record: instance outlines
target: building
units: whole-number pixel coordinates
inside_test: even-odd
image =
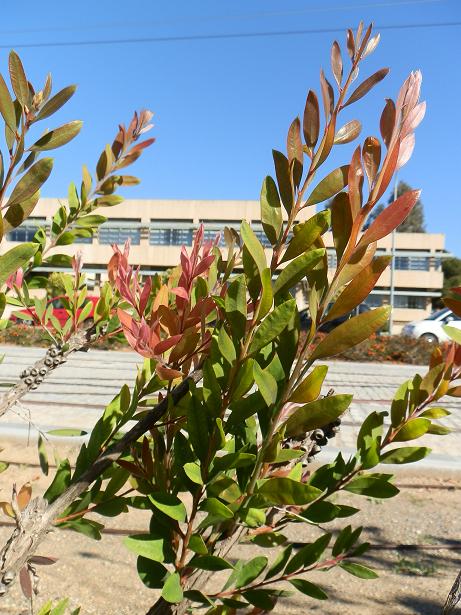
[[[232,226],[238,228],[242,219],[250,221],[258,237],[266,248],[271,248],[261,227],[259,201],[203,200],[176,201],[172,200],[127,200],[119,205],[105,209],[100,212],[110,218],[99,230],[93,239],[79,239],[78,246],[82,251],[88,277],[96,287],[106,278],[106,267],[112,253],[111,244],[123,244],[129,237],[131,241],[131,260],[147,274],[163,271],[179,263],[179,253],[182,245],[191,246],[194,231],[200,222],[204,224],[206,237],[212,238],[226,226]],[[403,323],[423,318],[431,312],[433,299],[440,297],[443,284],[443,274],[441,270],[441,260],[445,254],[443,234],[427,234],[395,233],[395,300],[394,318],[395,332],[399,331]],[[52,217],[58,206],[58,199],[41,199],[30,218],[22,226],[7,234],[4,250],[15,242],[31,240],[38,225],[50,228]],[[390,271],[386,270],[366,301],[372,308],[389,303]],[[328,252],[329,265],[332,270],[337,265],[331,233],[324,236]],[[386,237],[378,243],[378,254],[391,254],[391,237]],[[72,254],[76,249],[74,245],[58,247],[59,252]],[[314,213],[314,208],[305,208],[299,220],[305,219]],[[297,292],[298,303],[302,303],[302,293]]]

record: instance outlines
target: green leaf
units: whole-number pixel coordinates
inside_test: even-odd
[[[287,213],[290,213],[293,206],[294,199],[293,188],[291,180],[290,166],[288,160],[284,154],[276,150],[272,151],[278,186],[279,186],[279,190],[282,201]]]
[[[292,437],[298,435],[303,435],[307,432],[324,426],[335,420],[345,412],[349,406],[352,400],[352,395],[341,394],[339,395],[328,396],[309,403],[295,410],[286,423],[286,436]]]
[[[378,574],[371,569],[361,564],[353,562],[348,561],[344,561],[340,563],[340,567],[355,576],[364,579],[373,579],[378,578]]]
[[[16,116],[14,107],[12,99],[10,93],[6,84],[2,76],[0,74],[0,112],[8,128],[14,133],[16,130]]]
[[[215,498],[206,498],[201,504],[199,509],[209,512],[212,516],[223,519],[230,519],[234,517],[234,514],[231,509],[217,499]]]
[[[158,589],[162,587],[166,576],[168,572],[167,568],[160,563],[150,559],[140,556],[137,560],[137,568],[138,574],[142,582],[148,587],[152,589]]]
[[[41,434],[39,434],[38,441],[38,445],[39,461],[42,472],[46,475],[48,475],[49,469],[48,457],[47,454],[43,438]]]
[[[345,490],[356,494],[379,498],[388,498],[393,497],[399,493],[399,489],[389,482],[389,481],[374,475],[363,475],[351,480],[344,488]]]
[[[20,226],[30,215],[37,204],[41,193],[38,191],[30,197],[22,202],[8,207],[3,220],[3,232],[6,233],[11,229]]]
[[[63,146],[69,142],[80,132],[83,122],[79,120],[75,120],[54,129],[46,133],[29,148],[32,151],[45,151],[54,149]]]
[[[220,557],[209,555],[204,555],[195,557],[190,561],[190,565],[196,568],[204,570],[217,571],[228,569],[233,569],[233,565],[224,559]]]
[[[169,575],[164,583],[161,594],[161,597],[168,602],[173,603],[180,603],[183,599],[183,591],[181,585],[179,573],[175,572]]]
[[[227,333],[224,327],[221,327],[219,331],[218,338],[218,344],[219,350],[221,354],[231,366],[232,366],[236,359],[236,351],[232,340]]]
[[[125,546],[131,551],[140,556],[157,562],[161,562],[165,561],[166,553],[165,537],[159,535],[143,534],[126,536],[123,541]]]
[[[9,198],[7,205],[9,207],[18,203],[21,203],[35,194],[45,182],[48,178],[53,168],[53,158],[43,158],[30,167],[27,172],[23,175],[14,188]]]
[[[315,188],[307,200],[305,205],[313,205],[328,200],[343,189],[348,183],[348,177],[349,165],[344,165],[330,172]]]
[[[431,451],[431,449],[426,447],[402,447],[396,449],[390,450],[381,455],[380,461],[383,463],[392,464],[401,464],[412,463],[420,460],[427,456]]]
[[[247,316],[247,307],[246,288],[243,274],[233,280],[229,286],[225,298],[225,311],[233,333],[237,338],[241,338],[245,335]]]
[[[9,465],[9,463],[2,461],[0,461],[0,473],[1,473],[8,469]]]
[[[222,471],[226,471],[232,469],[240,467],[245,467],[249,466],[254,465],[256,458],[254,454],[239,452],[235,453],[230,453],[221,457],[215,457],[213,462],[213,466],[214,470]]]
[[[245,586],[249,584],[257,578],[264,571],[267,566],[268,561],[267,557],[263,556],[257,556],[244,564],[237,575],[235,581],[235,586],[237,589]]]
[[[9,55],[9,72],[13,90],[18,100],[22,107],[29,107],[29,89],[27,77],[26,77],[22,63],[16,52],[12,50]]]
[[[315,367],[295,390],[287,401],[297,403],[307,403],[316,400],[320,394],[322,385],[328,371],[328,366],[324,365],[320,365]]]
[[[4,254],[0,256],[0,287],[4,284],[10,275],[16,272],[20,267],[24,267],[31,258],[35,255],[39,246],[35,243],[29,242],[31,243],[24,243],[14,247]]]
[[[391,423],[393,427],[397,427],[403,420],[405,416],[407,411],[410,392],[410,385],[411,381],[406,381],[400,385],[395,394],[393,400],[391,404]]]
[[[310,566],[319,560],[330,542],[332,536],[330,533],[326,533],[315,541],[304,546],[296,553],[286,566],[285,574],[290,574],[299,570]]]
[[[268,589],[250,589],[243,592],[243,597],[254,606],[260,609],[265,609],[261,612],[267,612],[273,609],[276,602],[276,598],[272,596],[272,591]]]
[[[55,477],[43,496],[49,503],[53,502],[58,496],[65,491],[70,484],[71,477],[71,473],[70,464],[68,459],[63,459],[60,463],[56,471]]]
[[[383,430],[384,418],[387,414],[386,412],[379,412],[374,411],[367,416],[360,429],[357,439],[357,448],[360,453],[360,459],[363,467],[366,469],[376,466],[380,460],[381,439]]]
[[[282,534],[275,532],[263,532],[265,533],[257,534],[253,535],[250,539],[251,542],[261,547],[266,548],[273,548],[281,545],[287,542],[287,537]]]
[[[330,357],[341,353],[367,339],[387,322],[390,314],[390,306],[385,306],[357,315],[341,324],[328,334],[316,347],[310,357],[310,361],[312,362],[321,358]]]
[[[253,365],[253,373],[255,382],[265,402],[268,407],[273,405],[277,399],[278,389],[276,379],[266,370],[262,370],[258,363],[255,361]]]
[[[435,435],[446,435],[452,432],[452,430],[451,429],[441,425],[435,424],[433,422],[427,431],[427,433]]]
[[[55,436],[72,437],[78,437],[86,435],[88,432],[83,430],[70,428],[61,428],[59,429],[55,429],[47,431],[47,434]]]
[[[287,249],[281,261],[282,263],[292,259],[306,251],[318,238],[322,234],[328,230],[330,223],[330,210],[324,210],[311,217],[305,222],[295,225],[293,230],[294,236],[290,241]]]
[[[293,260],[285,267],[281,271],[276,280],[274,286],[274,294],[287,291],[299,282],[318,264],[325,255],[325,248],[318,248],[320,249],[309,250],[304,253]]]
[[[283,571],[291,555],[293,549],[292,545],[288,545],[287,547],[280,552],[274,560],[271,566],[265,576],[265,580],[276,576]]]
[[[348,313],[365,300],[375,286],[382,273],[389,264],[391,260],[391,256],[380,256],[373,259],[346,287],[335,301],[333,306],[329,311],[327,317],[324,321],[338,318]]]
[[[175,520],[180,522],[184,522],[187,516],[187,512],[184,504],[178,497],[172,494],[160,492],[149,495],[149,499],[155,507],[166,515]]]
[[[241,224],[241,235],[244,243],[248,251],[256,265],[261,276],[262,271],[267,268],[266,257],[262,246],[248,223],[244,219]]]
[[[202,486],[203,482],[201,474],[200,465],[195,462],[189,462],[184,464],[183,468],[186,475],[191,481]]]
[[[280,199],[277,187],[272,177],[267,176],[263,182],[260,199],[261,207],[261,220],[265,233],[272,245],[275,245],[280,235],[282,228],[282,216]]]
[[[298,505],[304,505],[316,499],[321,494],[320,490],[316,488],[289,478],[272,478],[263,482],[256,493],[263,496],[265,500],[271,504]]]
[[[401,442],[416,439],[420,437],[426,433],[429,429],[431,425],[431,421],[426,418],[416,418],[410,420],[402,426],[392,440],[396,442]]]
[[[446,325],[445,324],[442,328],[449,337],[458,344],[461,344],[461,330],[458,329],[454,327]]]
[[[203,539],[199,534],[193,534],[190,538],[188,548],[195,553],[201,555],[207,555],[208,551]]]
[[[47,101],[40,111],[36,117],[34,121],[42,120],[52,115],[58,110],[72,97],[76,90],[77,86],[75,85],[71,85],[64,88]]]
[[[447,410],[443,408],[439,407],[431,407],[421,413],[420,416],[423,417],[431,419],[439,419],[449,415],[452,413]]]
[[[266,346],[278,336],[283,331],[290,321],[296,309],[296,302],[294,299],[285,302],[276,307],[263,321],[256,331],[249,348],[249,354],[254,354]]]
[[[306,595],[319,600],[324,600],[328,599],[328,595],[318,586],[306,580],[306,579],[299,578],[297,579],[290,579],[289,582],[299,591]]]

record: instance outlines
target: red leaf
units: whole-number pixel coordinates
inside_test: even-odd
[[[171,381],[183,376],[182,372],[158,364],[156,367],[156,371],[159,376],[162,380]]]
[[[356,248],[362,247],[378,240],[388,235],[400,225],[407,217],[416,203],[420,195],[421,190],[413,190],[405,193],[392,203],[380,214],[376,218],[362,237]]]
[[[388,68],[383,68],[373,74],[364,81],[357,87],[343,106],[343,108],[357,101],[367,94],[368,92],[388,74],[389,70]]]
[[[353,221],[360,211],[362,204],[363,169],[361,163],[361,157],[360,146],[358,146],[355,151],[352,158],[348,173],[348,183],[349,189],[348,191],[352,217]]]
[[[315,147],[318,139],[320,126],[319,105],[317,97],[314,91],[310,90],[307,97],[303,117],[303,132],[306,145],[311,148]]]
[[[325,77],[323,70],[320,71],[320,76],[321,90],[324,108],[325,117],[327,121],[329,117],[332,114],[334,106],[334,94],[333,89],[331,85]]]
[[[17,496],[17,501],[19,508],[21,511],[26,507],[29,502],[31,498],[32,491],[32,487],[30,483],[25,483],[21,488]]]
[[[392,99],[386,99],[386,103],[381,116],[380,123],[380,129],[381,135],[386,146],[389,147],[390,142],[395,125],[396,116],[396,112],[395,105]]]
[[[364,167],[366,173],[370,188],[372,187],[378,171],[381,159],[381,146],[379,140],[374,137],[366,137],[362,150],[362,154]]]
[[[174,294],[186,300],[187,300],[190,298],[186,289],[181,287],[175,287],[177,288],[172,288],[171,291]]]
[[[168,350],[177,344],[182,339],[182,334],[176,335],[169,338],[163,340],[156,344],[153,349],[155,354],[161,354]]]
[[[23,593],[26,598],[30,600],[32,597],[33,591],[32,587],[32,583],[29,571],[25,565],[20,571],[19,574],[20,585]]]
[[[297,116],[290,126],[287,137],[287,147],[288,161],[291,163],[292,160],[297,160],[302,166],[303,160],[303,151],[301,138],[300,133],[300,121]]]
[[[334,75],[336,81],[339,88],[342,80],[343,72],[343,65],[340,48],[340,47],[336,40],[333,44],[331,52],[331,61],[332,71]]]
[[[52,565],[58,561],[58,559],[53,557],[42,556],[38,555],[35,555],[28,559],[29,563],[40,565]]]

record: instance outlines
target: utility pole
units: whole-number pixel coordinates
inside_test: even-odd
[[[395,269],[395,240],[396,230],[394,229],[391,235],[391,255],[390,278],[390,292],[389,301],[391,308],[389,322],[389,335],[393,335],[393,314],[395,299],[395,283],[394,279]],[[394,193],[393,198],[394,202],[397,198],[398,186],[398,178],[396,173],[394,180]]]

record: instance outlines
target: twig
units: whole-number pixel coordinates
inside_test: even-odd
[[[171,404],[175,405],[188,393],[190,382],[197,383],[202,379],[202,372],[199,368],[177,386],[139,422],[118,441],[104,451],[86,471],[73,483],[51,504],[42,498],[34,498],[22,512],[16,527],[8,541],[0,552],[0,596],[5,594],[9,586],[21,569],[25,565],[52,528],[57,517],[99,477],[109,468],[114,461],[145,433],[151,429],[156,423],[170,408]]]

